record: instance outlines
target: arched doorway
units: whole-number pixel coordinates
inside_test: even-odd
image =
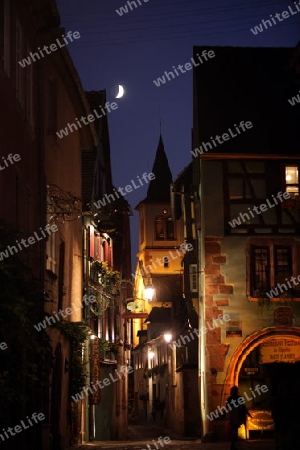
[[[255,420],[250,420],[249,424],[248,437],[256,438],[263,434],[266,438],[274,433],[273,413],[279,402],[284,398],[287,414],[291,418],[291,412],[287,406],[300,403],[300,390],[299,386],[300,372],[300,329],[293,327],[276,326],[263,329],[247,337],[239,346],[234,353],[228,367],[222,395],[222,404],[224,404],[232,385],[238,385],[240,394],[245,398],[248,409],[254,412]],[[263,394],[257,387],[265,385]]]

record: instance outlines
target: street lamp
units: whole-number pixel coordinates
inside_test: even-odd
[[[155,292],[155,288],[154,290],[152,283],[148,282],[146,286],[145,287],[144,292],[146,300],[151,301],[152,301]]]
[[[165,341],[168,343],[171,342],[172,338],[172,334],[168,333],[165,333],[163,336]]]

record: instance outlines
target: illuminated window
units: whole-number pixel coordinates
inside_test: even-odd
[[[160,216],[155,219],[155,239],[158,240],[175,240],[174,225],[174,223],[171,217],[166,217]]]
[[[298,166],[285,166],[285,190],[291,194],[291,196],[298,196],[299,194],[299,178],[298,174],[299,174]]]

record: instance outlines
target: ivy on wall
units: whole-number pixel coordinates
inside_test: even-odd
[[[82,359],[83,344],[88,337],[91,331],[90,327],[83,322],[69,322],[61,320],[51,325],[51,327],[58,329],[63,336],[67,339],[70,345],[70,361],[69,365],[70,369],[69,382],[69,397],[71,401],[71,396],[75,396],[86,384],[86,375]]]
[[[0,382],[1,404],[6,406],[0,409],[0,422],[6,424],[13,417],[40,409],[42,387],[47,386],[51,368],[52,352],[48,336],[44,330],[37,332],[33,326],[43,319],[44,296],[41,291],[39,283],[31,271],[20,258],[19,254],[14,254],[4,258],[1,254],[0,266],[0,343],[4,342],[8,347],[4,350],[0,350]],[[10,226],[0,220],[0,252],[5,251],[9,245],[16,245],[16,239],[20,239],[20,234]]]

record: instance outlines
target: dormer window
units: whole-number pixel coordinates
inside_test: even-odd
[[[174,228],[174,223],[171,217],[168,217],[160,216],[155,219],[155,240],[173,240],[175,239]]]

